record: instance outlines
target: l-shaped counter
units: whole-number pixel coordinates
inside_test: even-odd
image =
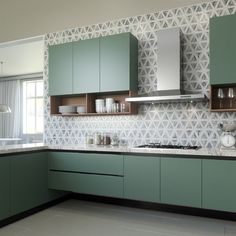
[[[235,187],[236,173],[236,150],[210,149],[187,150],[167,149],[148,149],[127,147],[93,146],[49,146],[39,143],[35,144],[12,145],[0,147],[0,220],[3,221],[60,198],[70,193],[86,194],[125,200],[131,200],[157,204],[164,206],[172,206],[185,207],[193,209],[206,210],[236,214],[236,191]]]

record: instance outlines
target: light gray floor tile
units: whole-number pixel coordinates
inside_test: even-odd
[[[70,200],[38,213],[7,226],[0,229],[0,236],[81,236],[166,236],[225,236],[236,236],[236,227],[234,222],[176,214],[147,210],[125,207],[106,204],[74,200]]]

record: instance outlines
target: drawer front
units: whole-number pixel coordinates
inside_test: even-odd
[[[123,198],[123,177],[98,175],[88,174],[70,173],[54,171],[49,171],[49,188],[60,190],[69,191],[86,194],[98,195],[103,196],[116,197]]]
[[[91,173],[99,174],[118,175],[123,176],[123,155],[103,154],[80,153],[71,153],[59,152],[49,153],[49,169],[54,170],[72,171],[76,172]]]

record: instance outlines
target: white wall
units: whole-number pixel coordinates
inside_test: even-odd
[[[141,14],[156,12],[159,10],[173,8],[196,3],[204,2],[204,0],[65,0],[22,0],[18,1],[14,0],[1,0],[0,7],[0,27],[1,31],[0,38],[0,42],[3,42],[35,36],[46,34],[45,33],[57,31],[69,28],[82,26],[117,19],[124,17],[133,16]]]
[[[35,73],[38,73],[43,71],[44,53],[44,42],[42,39],[41,41],[22,43],[18,44],[0,45],[0,62],[4,62],[3,63],[0,67],[0,77],[3,77],[19,75]]]

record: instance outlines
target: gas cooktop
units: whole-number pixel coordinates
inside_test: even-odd
[[[150,143],[148,144],[137,146],[137,148],[153,148],[168,149],[191,149],[196,150],[202,148],[199,146],[194,146],[186,145],[188,146],[180,145],[174,145],[170,144],[166,145],[163,145],[159,143]]]

